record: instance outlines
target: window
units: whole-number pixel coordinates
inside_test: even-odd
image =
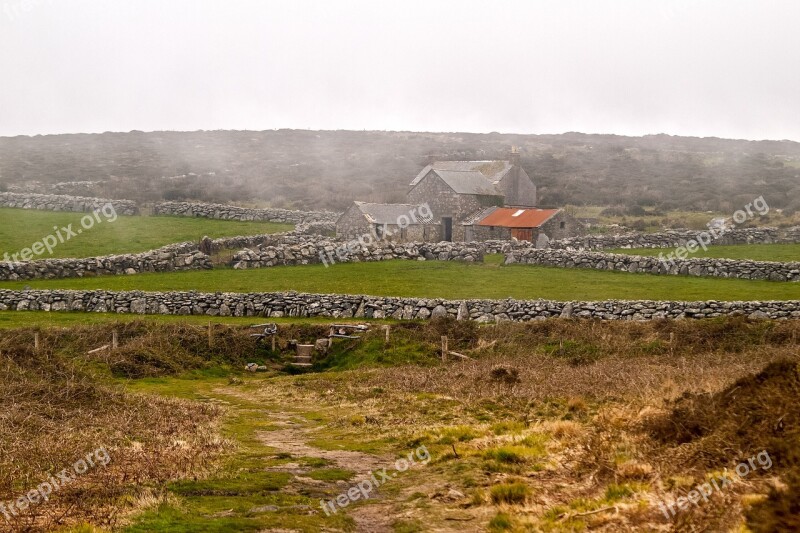
[[[564,229],[565,227],[565,223],[563,220],[559,225],[560,229]]]

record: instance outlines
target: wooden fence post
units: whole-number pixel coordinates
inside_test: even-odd
[[[273,353],[276,351],[276,334],[273,334],[271,337],[271,349]]]
[[[208,323],[207,335],[208,337],[208,349],[212,348],[213,344],[212,329],[212,323],[210,320]]]
[[[118,334],[117,330],[113,330],[112,333],[112,350],[116,350],[118,347]]]
[[[441,337],[442,349],[442,362],[445,362],[446,360],[447,355],[448,351],[448,338],[447,336],[443,336]]]
[[[39,332],[35,332],[34,335],[34,348],[37,353],[40,349],[40,336]]]
[[[390,325],[386,325],[385,328],[385,344],[389,344],[390,340],[390,333],[391,327]]]

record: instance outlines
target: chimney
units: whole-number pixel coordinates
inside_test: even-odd
[[[509,158],[511,168],[509,173],[508,182],[505,188],[505,205],[520,205],[520,179],[519,175],[520,161],[520,157],[519,148],[516,146],[512,146]]]

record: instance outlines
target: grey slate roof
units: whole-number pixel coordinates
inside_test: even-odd
[[[411,224],[423,224],[431,222],[431,220],[423,220],[419,212],[419,206],[414,204],[385,204],[362,202],[356,201],[355,204],[364,215],[370,223],[379,224],[397,224],[400,217],[405,216],[409,218]],[[411,217],[412,209],[414,212],[417,220],[415,223]]]
[[[498,206],[489,206],[491,207],[482,208],[466,217],[461,224],[466,226],[475,224],[493,212],[498,209]]]
[[[511,168],[511,162],[503,160],[483,160],[481,161],[437,161],[426,166],[415,178],[410,185],[412,187],[421,181],[431,170],[472,171],[477,171],[482,173],[486,179],[495,184],[499,182]]]
[[[486,178],[481,172],[473,170],[438,170],[434,169],[434,172],[442,178],[442,180],[458,194],[485,195],[501,196],[502,194],[496,188],[493,183]]]

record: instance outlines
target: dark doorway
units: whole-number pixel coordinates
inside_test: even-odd
[[[448,242],[452,241],[452,217],[443,217],[442,220],[443,240]]]

